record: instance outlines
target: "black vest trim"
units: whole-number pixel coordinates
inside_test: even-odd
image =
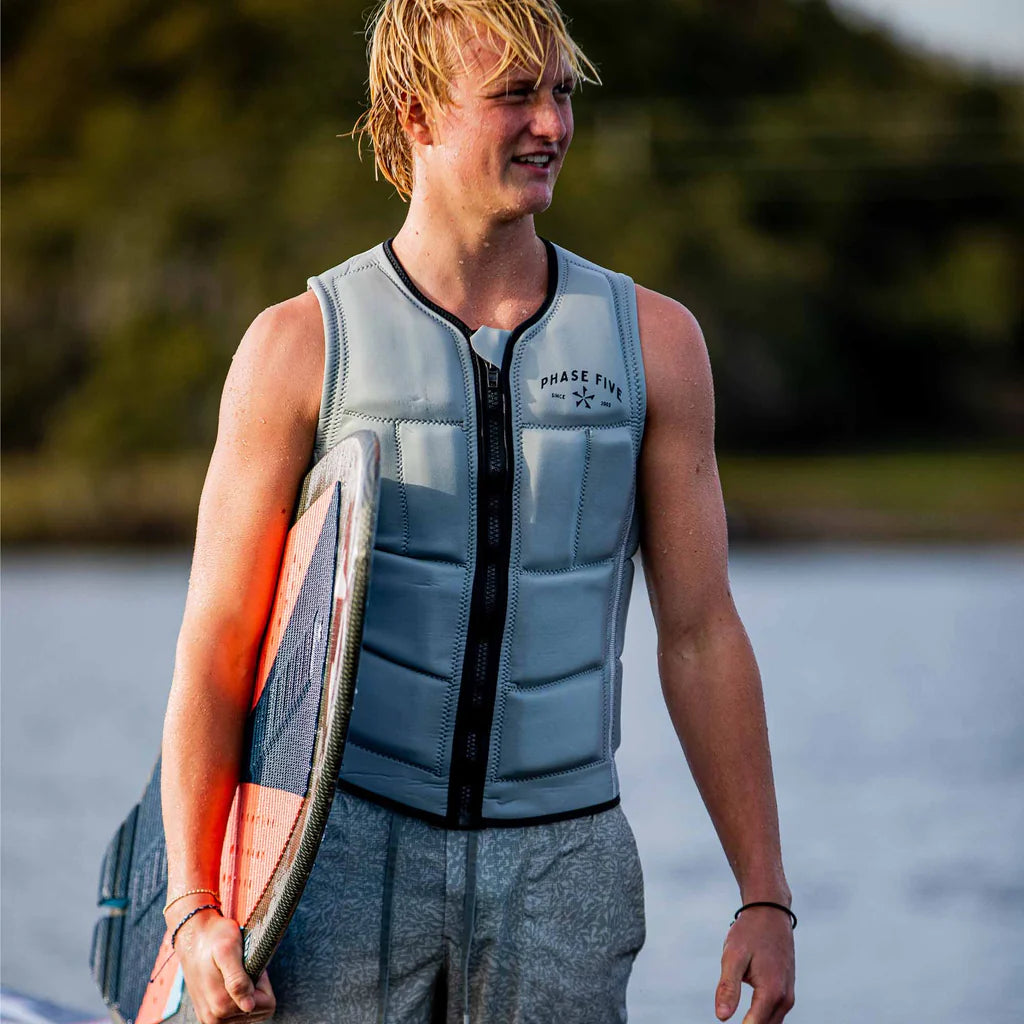
[[[552,823],[600,813],[612,809],[620,804],[620,795],[601,803],[563,813],[515,819],[499,819],[483,817],[479,818],[479,824],[471,826],[451,825],[448,817],[421,810],[400,802],[379,795],[347,781],[339,778],[337,788],[389,810],[424,821],[436,827],[448,830],[464,831],[482,828],[511,828]]]

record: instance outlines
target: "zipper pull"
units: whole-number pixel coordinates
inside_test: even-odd
[[[489,363],[487,365],[487,379],[488,387],[494,389],[498,388],[499,384],[499,368]]]

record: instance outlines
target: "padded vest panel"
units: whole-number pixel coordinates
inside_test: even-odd
[[[646,412],[633,282],[556,247],[558,286],[545,313],[515,340],[509,370],[512,430],[511,540],[506,610],[482,805],[483,821],[503,824],[586,812],[618,798],[614,753],[619,744],[622,642],[639,533],[635,505],[636,466]],[[449,769],[474,580],[477,536],[477,408],[471,349],[498,366],[512,333],[484,327],[469,337],[416,294],[379,246],[309,280],[321,303],[327,344],[324,388],[314,458],[355,429],[372,428],[381,440],[381,496],[356,695],[340,778],[361,791],[441,821],[448,812]]]

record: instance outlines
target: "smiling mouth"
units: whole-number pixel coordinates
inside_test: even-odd
[[[551,154],[529,154],[531,155],[517,156],[512,158],[512,162],[543,168],[548,167],[554,158]]]

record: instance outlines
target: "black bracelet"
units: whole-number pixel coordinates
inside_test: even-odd
[[[790,908],[778,903],[767,901],[754,901],[741,906],[734,915],[732,924],[736,922],[743,911],[755,907],[771,907],[783,911],[790,919],[792,927],[795,931],[797,924],[797,918]]]
[[[170,941],[171,949],[175,949],[175,943],[177,935],[185,924],[194,916],[203,911],[212,909],[217,911],[219,915],[223,916],[219,905],[210,903],[195,908],[182,918],[172,932]]]

